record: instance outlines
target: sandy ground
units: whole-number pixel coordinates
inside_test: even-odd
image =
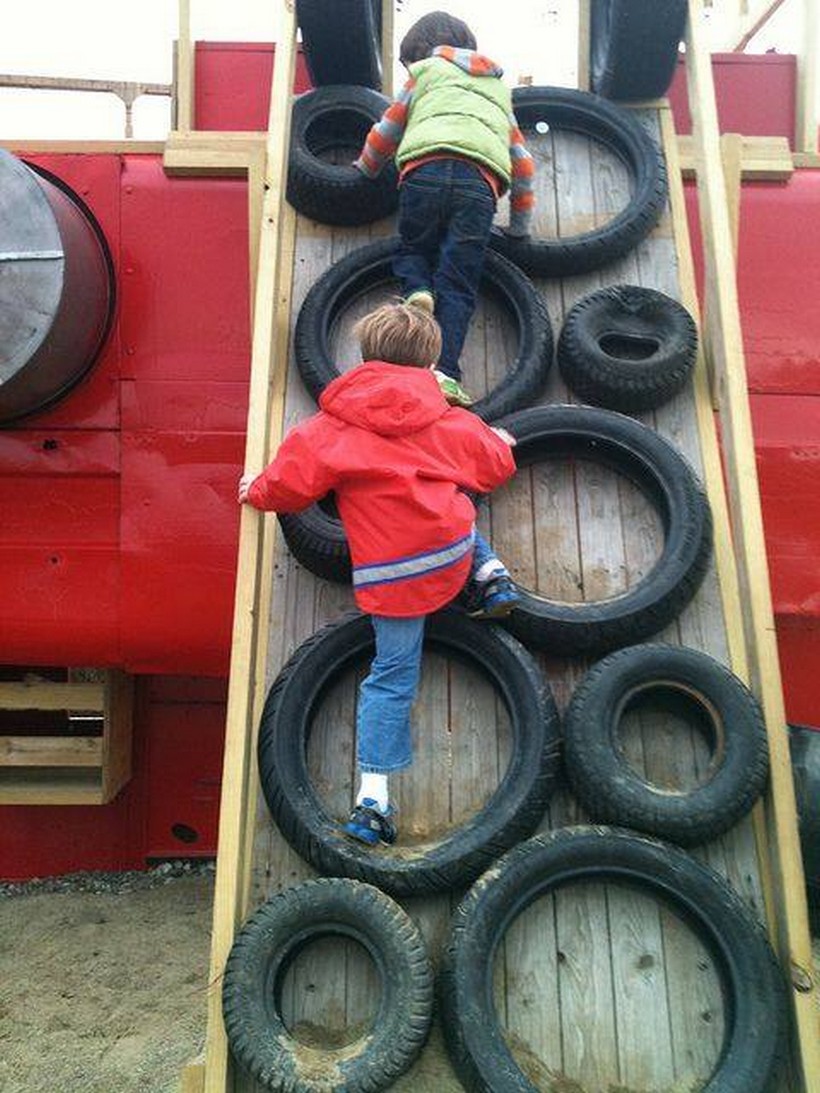
[[[182,1067],[198,1055],[204,1041],[206,983],[214,874],[209,866],[164,866],[147,874],[85,875],[17,886],[0,884],[0,1091],[12,1093],[177,1093]],[[419,1072],[404,1079],[435,1089]],[[820,971],[820,939],[814,939],[815,962]]]

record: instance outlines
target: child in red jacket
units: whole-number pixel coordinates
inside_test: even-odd
[[[356,604],[372,617],[377,652],[360,690],[357,718],[357,757],[361,780],[354,808],[344,831],[367,844],[394,843],[397,834],[388,795],[388,774],[411,764],[410,712],[419,681],[425,617],[456,598],[468,582],[478,603],[469,613],[480,619],[508,614],[519,598],[508,572],[475,530],[475,509],[466,491],[487,493],[515,473],[511,435],[492,428],[464,409],[448,406],[432,371],[441,346],[441,331],[431,315],[409,304],[388,304],[368,315],[357,325],[364,363],[330,382],[319,400],[320,411],[289,431],[272,463],[258,476],[242,475],[238,500],[262,510],[294,513],[333,491],[350,547]]]

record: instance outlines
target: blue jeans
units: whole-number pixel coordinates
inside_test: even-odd
[[[438,368],[455,379],[461,379],[459,360],[476,300],[496,204],[492,189],[474,165],[456,158],[431,161],[411,171],[400,186],[398,228],[401,242],[392,266],[405,296],[419,289],[432,290],[435,296],[435,315],[441,327],[443,343]]]
[[[411,709],[416,697],[420,675],[425,621],[426,616],[399,618],[371,615],[371,621],[375,635],[376,653],[368,675],[360,686],[357,716],[357,759],[359,770],[364,772],[387,773],[407,767],[412,762]],[[488,544],[477,532],[472,573],[496,557]]]

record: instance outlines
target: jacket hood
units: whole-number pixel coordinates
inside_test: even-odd
[[[456,65],[469,74],[475,76],[484,76],[500,78],[503,76],[503,68],[488,57],[476,51],[445,45],[435,47],[431,56],[440,57]]]
[[[324,412],[345,422],[383,436],[402,436],[414,433],[428,426],[448,411],[448,405],[431,370],[379,361],[368,361],[336,378],[326,387],[319,400],[320,407]]]

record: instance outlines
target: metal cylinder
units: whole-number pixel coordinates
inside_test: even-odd
[[[113,268],[102,233],[83,203],[67,187],[51,182],[8,153],[0,149],[0,425],[4,425],[52,405],[69,392],[94,364],[106,339],[113,313],[114,291]]]

